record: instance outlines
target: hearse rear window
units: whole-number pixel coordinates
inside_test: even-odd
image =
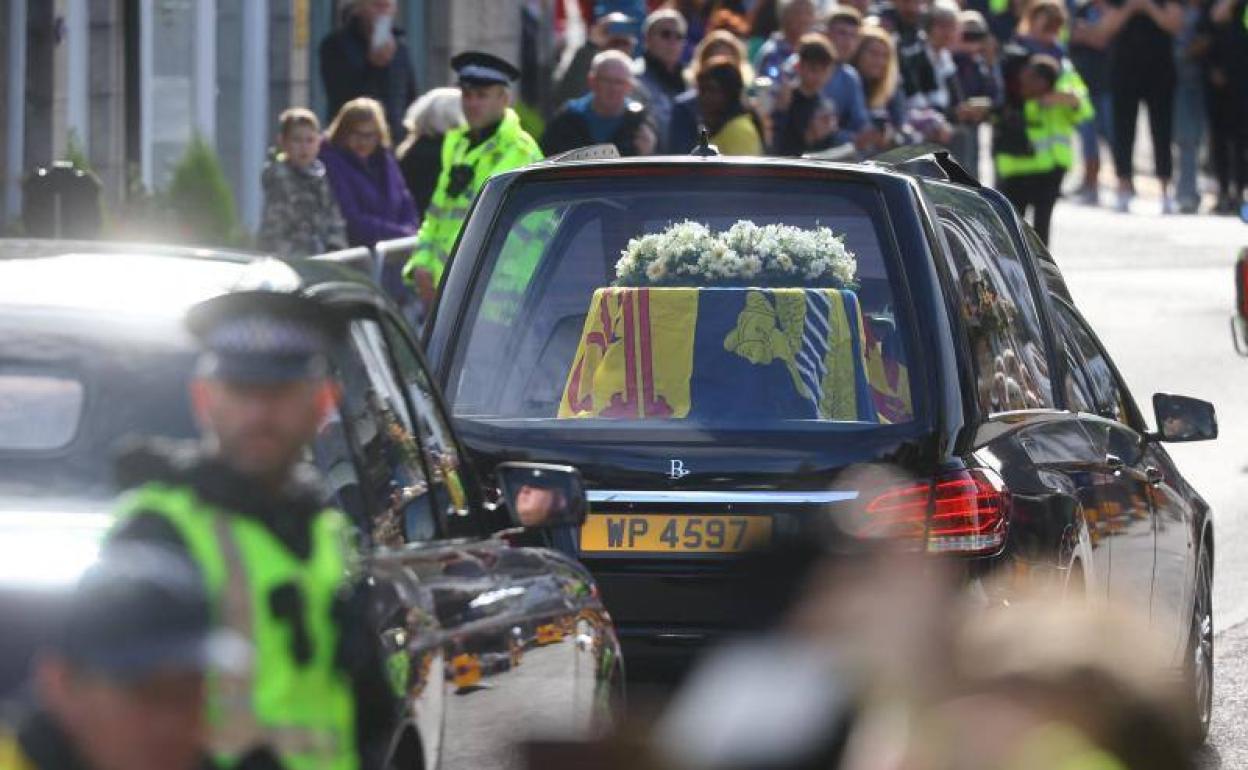
[[[898,424],[914,420],[906,345],[908,316],[895,299],[894,259],[886,248],[884,207],[870,184],[797,178],[703,175],[692,173],[654,178],[623,177],[530,183],[513,192],[483,258],[449,393],[457,419],[494,425],[631,427],[645,430]]]

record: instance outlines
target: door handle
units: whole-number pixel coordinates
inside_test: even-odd
[[[1105,465],[1116,475],[1121,475],[1121,474],[1125,468],[1125,463],[1119,456],[1112,454],[1107,454],[1105,457]]]
[[[1161,485],[1165,480],[1164,473],[1158,468],[1154,466],[1148,466],[1145,470],[1146,479],[1150,485],[1157,486]]]

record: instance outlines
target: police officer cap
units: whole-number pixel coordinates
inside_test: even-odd
[[[133,682],[160,671],[196,672],[240,670],[246,664],[250,653],[247,643],[235,633],[223,630],[217,624],[200,574],[186,556],[161,547],[122,542],[108,547],[99,561],[83,574],[68,601],[63,622],[52,640],[52,649],[74,666],[120,683]]]
[[[468,51],[459,54],[452,58],[451,65],[458,76],[459,83],[467,85],[501,85],[508,86],[520,77],[520,70],[500,57],[484,52]]]
[[[342,330],[342,320],[333,308],[302,295],[270,290],[252,290],[227,293],[203,302],[190,309],[186,318],[187,327],[200,343],[204,352],[199,364],[198,375],[227,381],[259,384],[321,379],[329,374],[329,357],[335,342]]]

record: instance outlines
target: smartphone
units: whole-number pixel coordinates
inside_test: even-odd
[[[971,97],[966,100],[966,102],[970,107],[987,111],[991,109],[993,105],[992,99],[988,97]]]
[[[385,15],[379,17],[375,20],[372,32],[370,44],[372,49],[376,50],[384,47],[392,41],[393,37],[393,20],[391,16]]]

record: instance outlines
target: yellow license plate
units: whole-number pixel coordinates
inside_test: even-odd
[[[581,552],[709,553],[736,553],[769,544],[772,533],[772,519],[767,516],[710,516],[643,514],[591,514],[581,529]]]

